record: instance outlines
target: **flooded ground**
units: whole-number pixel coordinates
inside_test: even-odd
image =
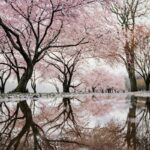
[[[123,95],[118,96],[112,95],[91,95],[79,95],[67,97],[53,97],[36,99],[32,100],[28,99],[26,101],[16,102],[10,100],[9,102],[1,102],[0,107],[0,150],[19,149],[27,150],[34,149],[51,150],[55,149],[60,150],[112,150],[150,150],[150,102],[149,98],[142,98],[133,96]],[[25,105],[29,107],[19,107]],[[22,111],[26,112],[24,115]]]

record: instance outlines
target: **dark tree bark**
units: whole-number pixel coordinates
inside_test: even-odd
[[[5,93],[5,87],[8,80],[11,74],[11,68],[7,69],[3,69],[1,70],[0,83],[0,91],[1,93]]]
[[[128,69],[128,73],[130,82],[131,91],[137,91],[137,84],[135,74],[134,69]]]
[[[92,92],[95,92],[96,88],[97,87],[92,87]]]
[[[65,83],[63,83],[63,92],[68,93],[71,91],[69,89],[70,87],[71,86]]]
[[[18,85],[14,91],[14,92],[18,92],[25,93],[27,92],[27,89],[26,88],[28,83],[32,76],[33,70],[33,66],[31,65],[32,66],[28,66],[21,78],[19,83],[18,84]]]
[[[72,84],[73,78],[76,71],[76,68],[81,58],[80,59],[82,52],[83,51],[79,50],[75,51],[74,54],[65,54],[67,53],[63,50],[65,49],[61,49],[57,51],[57,54],[53,53],[47,54],[47,55],[49,59],[48,62],[46,59],[45,61],[47,64],[53,66],[56,70],[57,72],[58,70],[58,75],[57,75],[58,80],[62,83],[63,92],[68,93],[69,93],[71,88],[73,88],[73,89],[79,86],[81,84],[73,85]]]
[[[127,42],[126,43],[126,44],[124,48],[125,49],[126,59],[126,66],[130,82],[130,85],[131,91],[137,91],[137,85],[135,73],[135,69],[134,58],[134,45],[133,47],[128,45],[130,44]],[[134,44],[133,42],[132,44]]]
[[[146,91],[149,91],[149,86],[150,82],[148,81],[144,84],[146,84]]]
[[[137,141],[136,134],[136,99],[133,95],[131,98],[131,108],[129,108],[128,118],[127,122],[128,120],[127,127],[127,132],[126,139],[128,147],[129,148],[133,148],[133,150],[136,150]]]

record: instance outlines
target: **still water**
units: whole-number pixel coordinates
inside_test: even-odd
[[[8,102],[0,102],[0,150],[7,150],[11,149],[24,150],[85,150],[150,150],[150,98],[145,98],[121,95],[119,96],[86,95],[82,96],[67,97],[41,98],[35,100],[31,100],[12,102],[11,100]]]

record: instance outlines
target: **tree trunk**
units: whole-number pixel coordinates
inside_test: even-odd
[[[133,150],[136,150],[136,146],[137,142],[136,137],[136,105],[137,101],[135,97],[133,95],[131,98],[131,107],[129,109],[128,117],[127,132],[126,140],[127,142],[128,148],[133,148]]]
[[[59,92],[60,94],[58,86],[56,84],[55,88],[58,94]]]
[[[137,84],[136,80],[135,71],[134,58],[135,60],[134,55],[134,48],[130,48],[129,43],[130,42],[126,42],[125,48],[126,60],[126,66],[130,82],[130,87],[131,91],[137,91]]]
[[[1,89],[1,94],[5,93],[5,86],[2,86]]]
[[[130,83],[131,92],[132,91],[137,91],[137,84],[134,70],[133,69],[129,69],[128,72]]]
[[[14,138],[9,144],[6,149],[7,150],[11,149],[14,145],[15,149],[17,149],[21,142],[22,138],[26,135],[30,128],[31,129],[32,129],[34,140],[34,149],[37,150],[39,146],[38,145],[36,142],[37,142],[37,137],[39,133],[39,129],[38,131],[37,126],[35,123],[33,119],[32,111],[28,104],[26,100],[19,102],[18,105],[25,118],[25,122],[23,127],[21,131],[20,131],[17,136],[16,134],[15,140]],[[33,72],[33,66],[29,66],[24,73],[21,78],[19,83],[17,87],[13,92],[17,92],[22,93],[26,92],[26,88],[27,84],[31,77]]]
[[[28,82],[32,76],[33,70],[33,66],[29,66],[31,67],[28,67],[22,76],[18,84],[18,85],[14,91],[15,92],[26,93],[27,91],[26,87],[27,87]]]
[[[97,87],[92,87],[92,92],[94,93],[96,88]]]
[[[63,85],[63,92],[68,93],[70,92],[69,87],[68,85],[64,84]]]
[[[36,83],[31,83],[31,86],[34,93],[37,93],[36,88]]]
[[[147,81],[145,82],[146,90],[147,91],[149,91],[149,81]]]
[[[34,93],[37,93],[36,88],[36,87],[35,85],[33,89]]]
[[[20,78],[19,74],[16,74],[17,78],[17,81],[19,84]]]

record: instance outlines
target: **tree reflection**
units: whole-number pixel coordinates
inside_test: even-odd
[[[142,99],[132,96],[127,119],[125,126],[122,129],[122,124],[120,119],[118,123],[115,119],[112,123],[110,120],[105,124],[101,126],[89,127],[91,120],[90,115],[97,119],[97,118],[108,114],[108,117],[114,109],[112,107],[114,104],[114,102],[118,102],[118,110],[124,109],[119,102],[119,98],[110,98],[115,100],[111,101],[105,101],[103,96],[102,102],[99,97],[94,96],[94,97],[75,98],[71,98],[67,97],[61,98],[44,100],[44,99],[36,101],[32,100],[23,101],[19,102],[14,102],[0,103],[0,149],[5,150],[17,150],[21,149],[26,150],[26,149],[30,150],[47,150],[64,149],[68,150],[72,149],[76,149],[82,146],[86,147],[91,150],[101,147],[105,150],[112,149],[113,146],[115,150],[123,150],[127,149],[134,150],[150,150],[150,98]],[[124,137],[126,143],[124,146]],[[103,122],[99,122],[100,124]],[[86,127],[83,125],[87,125]]]
[[[8,106],[4,103],[2,104],[5,110],[1,111],[2,119],[0,123],[1,125],[1,133],[0,135],[2,140],[1,141],[2,148],[8,150],[12,149],[17,150],[21,145],[23,146],[24,145],[28,146],[26,148],[28,149],[35,147],[33,148],[35,149],[42,149],[42,145],[47,145],[45,146],[51,148],[52,146],[45,142],[47,141],[42,139],[44,139],[44,132],[40,126],[36,123],[34,121],[32,115],[32,111],[29,107],[26,101],[22,101],[22,102],[17,103],[15,108],[11,108],[11,106]],[[33,147],[32,146],[31,142],[33,139]],[[40,138],[43,143],[39,140]],[[31,145],[28,144],[30,143]]]
[[[149,150],[150,148],[150,98],[145,98],[147,99],[136,97],[131,97],[131,106],[129,109],[128,117],[127,122],[127,129],[126,140],[128,147],[129,148],[135,150]],[[144,106],[139,106],[142,105]]]
[[[150,98],[146,98],[145,104],[145,108],[143,108],[139,114],[138,118],[137,127],[138,130],[137,135],[139,137],[138,144],[139,142],[140,146],[143,146],[143,149],[148,150],[150,149]]]
[[[62,101],[58,106],[56,112],[57,110],[57,114],[54,117],[54,118],[47,121],[43,126],[44,127],[49,126],[47,127],[47,131],[48,133],[51,129],[55,130],[52,132],[57,131],[58,133],[58,129],[62,130],[59,132],[61,133],[67,129],[71,129],[70,130],[75,132],[76,133],[78,134],[76,135],[80,135],[80,128],[77,122],[77,118],[75,118],[75,112],[73,110],[71,102],[71,98],[65,97],[61,99],[63,100]]]
[[[127,121],[127,134],[126,139],[128,147],[133,147],[134,150],[136,150],[136,120],[135,122],[136,118],[136,102],[137,102],[135,97],[133,95],[131,98],[131,107],[130,105]]]
[[[7,150],[8,150],[12,149],[17,150],[21,148],[24,149],[47,150],[51,150],[56,149],[57,145],[58,147],[58,142],[63,143],[67,142],[68,143],[74,143],[79,144],[78,142],[72,141],[68,139],[65,139],[58,137],[58,140],[56,137],[61,134],[59,133],[64,133],[70,130],[72,132],[76,133],[77,136],[79,136],[80,132],[78,124],[75,118],[75,116],[71,103],[71,99],[69,98],[63,98],[51,116],[43,116],[40,120],[36,119],[40,114],[41,116],[41,111],[42,107],[37,103],[39,102],[31,101],[30,104],[26,101],[23,101],[16,103],[13,105],[9,103],[1,103],[0,106],[0,149]],[[49,108],[49,112],[51,112],[50,107]],[[55,134],[53,134],[54,132],[55,130]],[[47,119],[43,118],[46,117]]]

